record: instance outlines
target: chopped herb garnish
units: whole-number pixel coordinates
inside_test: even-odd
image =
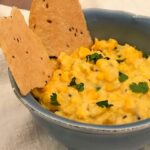
[[[96,53],[89,55],[86,56],[86,60],[89,62],[91,62],[96,63],[98,59],[102,59],[104,57],[100,54]]]
[[[148,92],[149,88],[147,82],[139,82],[138,84],[133,82],[133,83],[129,85],[129,86],[132,91],[132,92],[137,93],[143,93],[144,94]]]
[[[49,56],[49,59],[57,59],[57,57],[55,56]]]
[[[116,61],[119,63],[121,63],[125,61],[127,59],[123,58],[125,59],[117,59]]]
[[[81,84],[77,84],[75,88],[80,92],[82,92],[84,89],[84,83],[79,83]]]
[[[121,72],[119,72],[119,81],[122,82],[126,81],[128,78],[129,77],[125,74]]]
[[[82,92],[84,89],[84,83],[80,83],[78,84],[76,83],[76,79],[77,78],[73,77],[69,85],[69,86],[73,87],[79,91],[80,92]]]
[[[96,91],[98,91],[102,88],[99,86],[98,86],[96,87]]]
[[[69,85],[70,86],[76,86],[76,77],[73,77]]]
[[[96,103],[97,105],[103,108],[106,107],[104,108],[109,108],[113,106],[113,104],[109,104],[108,101],[109,100],[103,100],[105,101],[100,101]]]
[[[52,95],[50,97],[51,100],[51,104],[55,106],[59,106],[60,105],[58,101],[57,100],[57,94],[56,93],[52,93]]]

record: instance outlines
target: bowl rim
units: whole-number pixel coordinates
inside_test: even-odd
[[[118,125],[108,125],[110,126],[103,125],[99,125],[89,124],[78,122],[64,118],[53,113],[43,108],[35,99],[31,94],[26,95],[28,96],[23,96],[21,95],[14,79],[9,69],[8,72],[8,73],[12,88],[14,92],[18,98],[27,108],[40,117],[46,119],[46,120],[64,128],[65,128],[82,132],[92,134],[118,134],[129,133],[138,131],[146,129],[150,127],[150,119],[147,119],[132,123],[128,124]],[[110,13],[130,16],[131,17],[139,19],[148,19],[150,23],[150,17],[139,15],[134,14],[132,13],[121,11],[103,9],[95,8],[89,8],[84,10],[85,14],[88,13],[92,12],[99,13]],[[32,102],[31,100],[32,98]]]

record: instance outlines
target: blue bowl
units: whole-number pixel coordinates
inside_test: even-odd
[[[54,136],[55,138],[61,142],[71,150],[137,150],[142,148],[150,143],[150,121],[149,119],[135,123],[123,125],[111,126],[94,125],[90,124],[85,124],[73,121],[60,117],[49,111],[41,107],[41,106],[34,98],[30,93],[26,97],[21,96],[16,84],[10,72],[9,71],[10,80],[14,91],[18,98],[31,112],[37,123],[42,127],[50,134]],[[103,39],[114,38],[118,40],[121,44],[127,43],[136,46],[140,49],[145,50],[146,54],[150,52],[150,45],[149,41],[150,37],[150,18],[122,12],[118,11],[112,11],[97,9],[86,9],[85,14],[86,18],[89,29],[93,38],[98,37],[96,38]]]

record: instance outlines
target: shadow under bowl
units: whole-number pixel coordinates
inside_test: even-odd
[[[54,136],[57,140],[61,142],[71,150],[137,150],[141,148],[150,143],[150,119],[145,120],[134,123],[124,125],[110,126],[95,125],[89,124],[85,124],[73,121],[60,117],[49,111],[41,107],[41,106],[34,98],[30,93],[24,97],[21,95],[13,78],[9,71],[10,82],[11,80],[12,87],[19,100],[30,110],[36,122],[50,134]],[[145,53],[150,53],[150,18],[136,15],[128,13],[117,11],[111,11],[99,9],[88,9],[84,11],[86,18],[89,30],[93,38],[106,39],[110,38],[114,38],[118,40],[122,44],[127,43],[137,47],[139,49],[144,50]]]

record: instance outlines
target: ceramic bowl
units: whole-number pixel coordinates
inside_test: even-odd
[[[49,111],[41,107],[41,106],[34,98],[31,94],[26,95],[28,96],[23,97],[20,93],[13,78],[9,72],[12,87],[19,100],[29,109],[37,123],[43,128],[50,134],[54,136],[57,140],[64,144],[70,150],[138,150],[142,148],[150,143],[150,119],[145,120],[130,124],[113,126],[105,126],[99,125],[85,124],[73,121],[60,117]],[[141,49],[148,53],[150,52],[150,18],[136,15],[118,11],[112,11],[97,9],[86,9],[85,14],[86,18],[89,29],[93,38],[98,37],[96,38],[103,39],[114,38],[118,40],[121,44],[128,43]]]

